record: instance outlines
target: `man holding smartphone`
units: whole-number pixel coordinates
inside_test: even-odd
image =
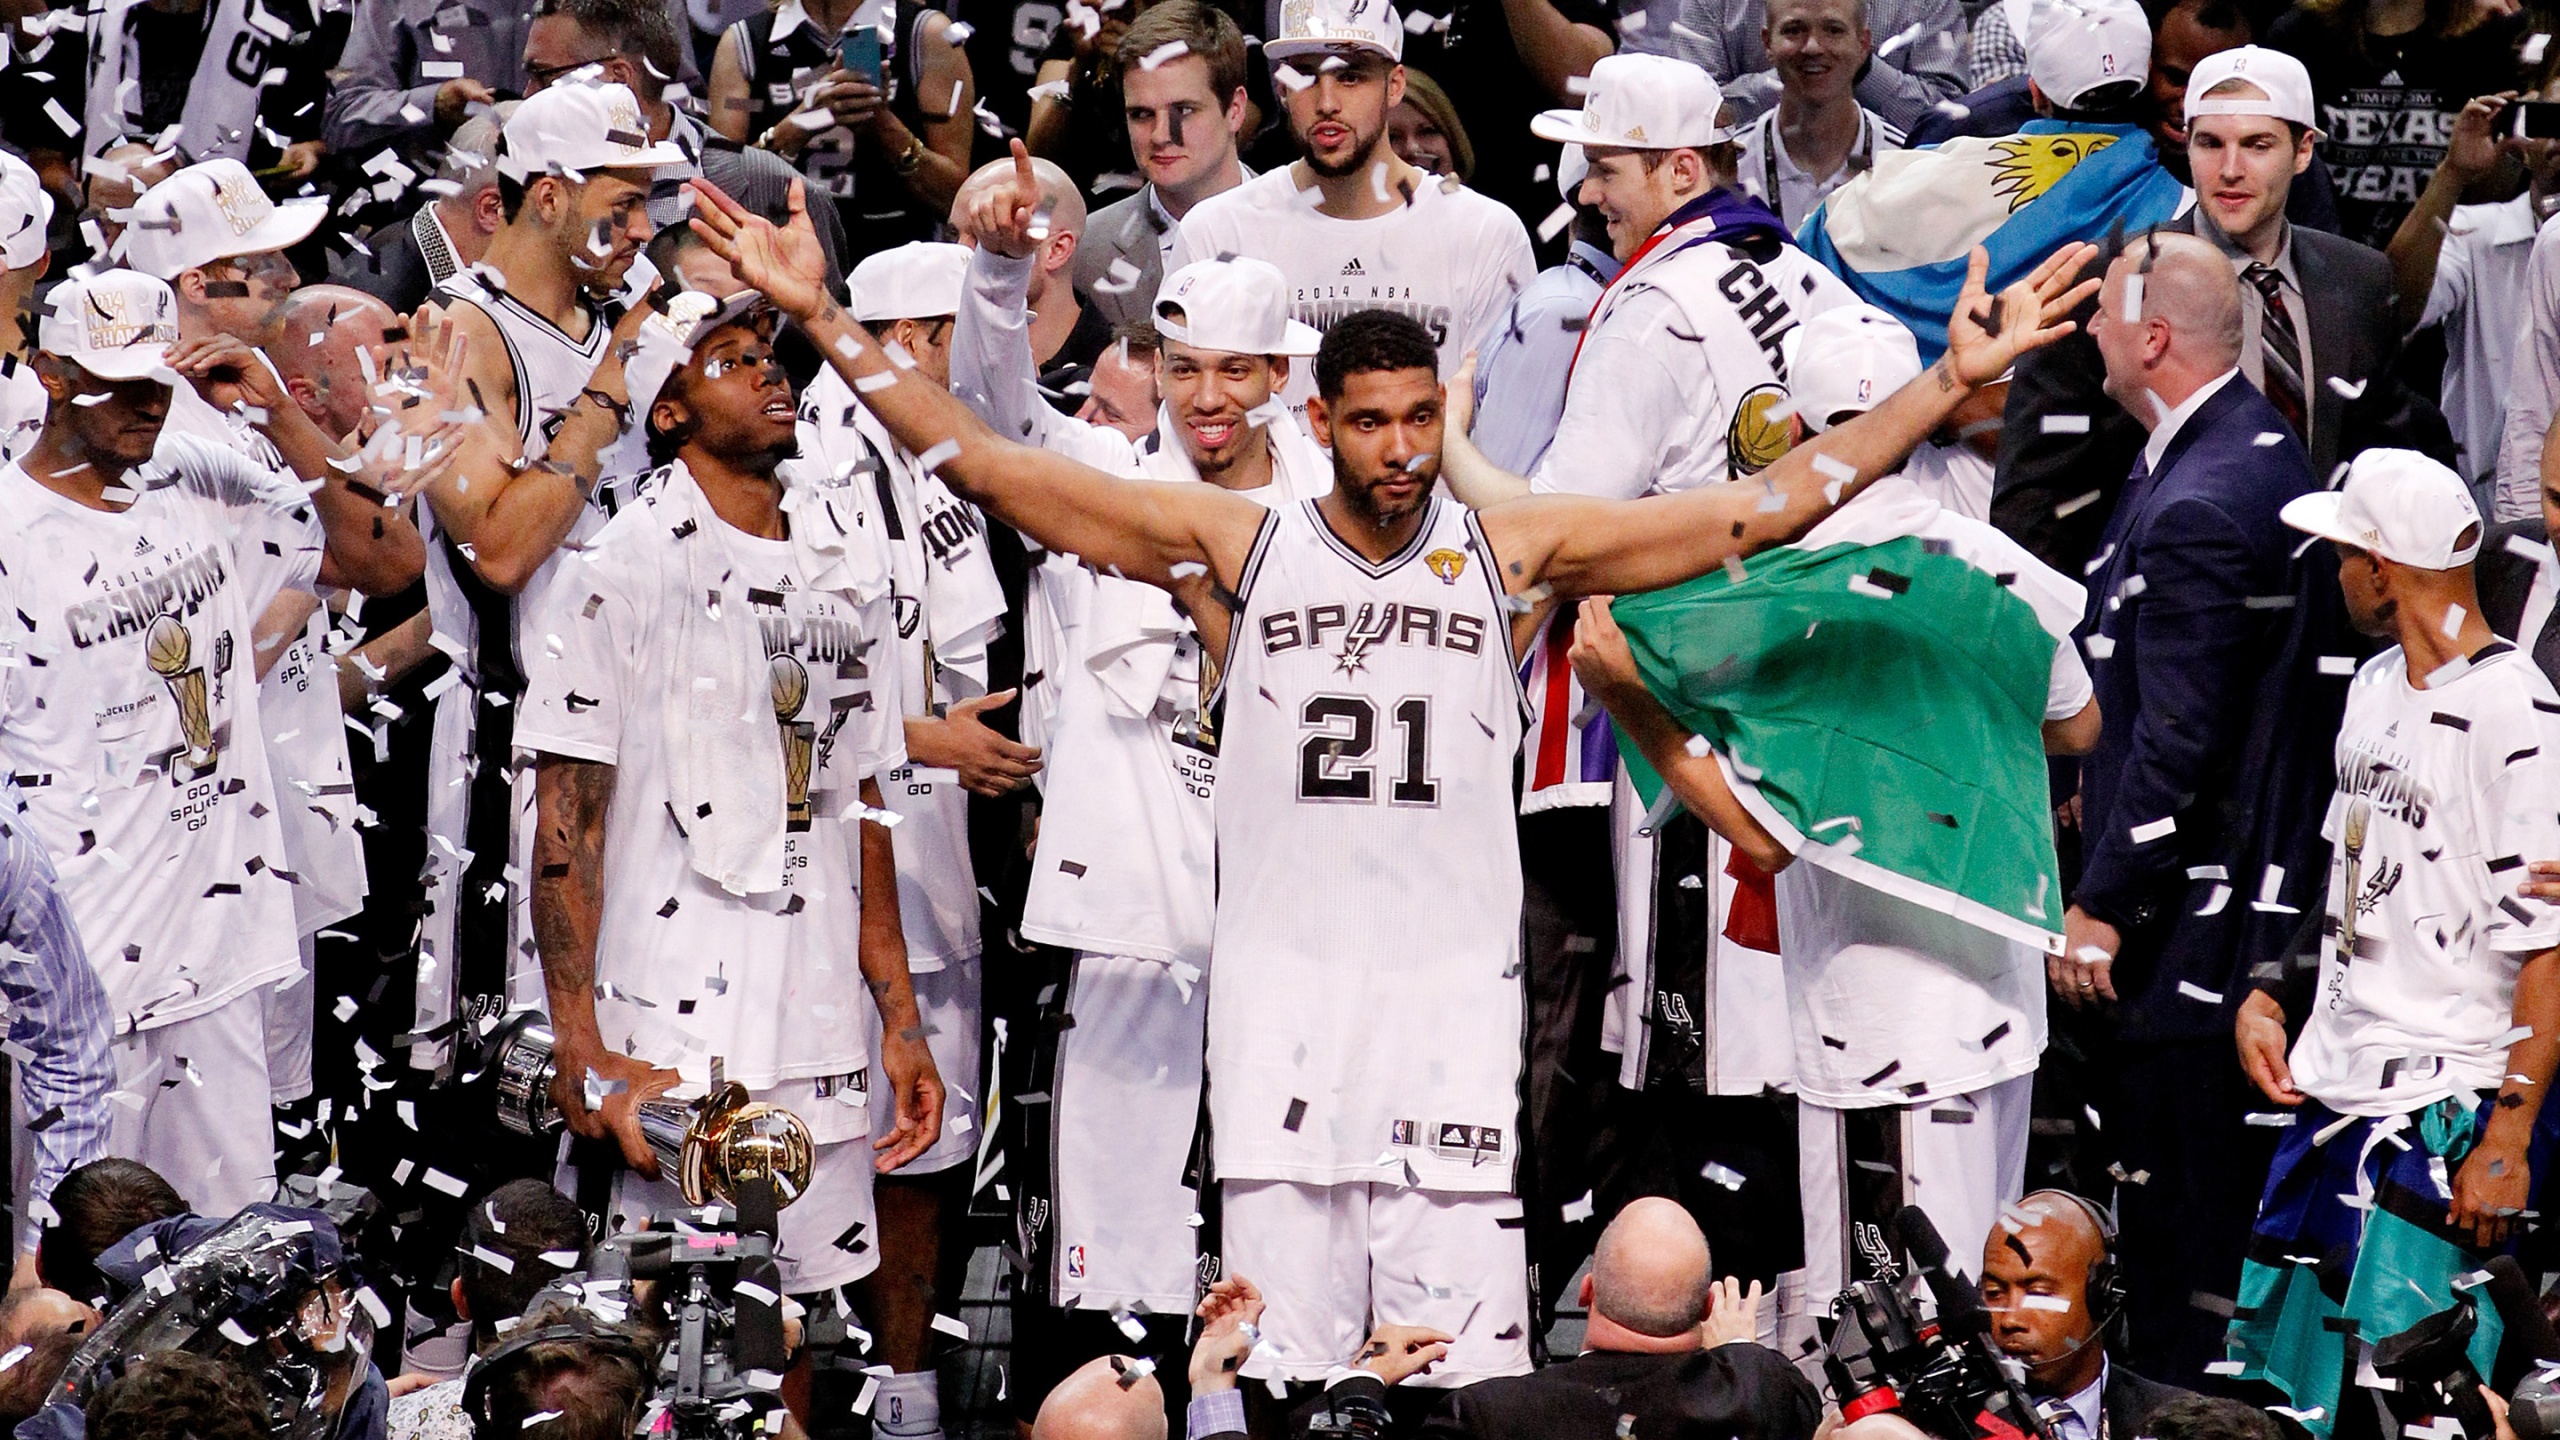
[[[974,130],[975,89],[966,53],[951,35],[951,18],[919,0],[897,0],[882,12],[867,12],[858,0],[787,0],[729,28],[719,42],[708,87],[711,128],[723,137],[793,161],[811,183],[812,210],[819,195],[832,197],[849,241],[845,265],[904,243],[931,240],[968,173]],[[879,24],[856,22],[866,12],[884,15]]]

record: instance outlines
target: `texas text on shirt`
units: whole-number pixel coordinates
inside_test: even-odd
[[[2380,1116],[2408,1113],[2448,1096],[2498,1089],[2505,1074],[2516,976],[2527,957],[2560,944],[2560,906],[2517,894],[2526,861],[2560,854],[2560,701],[2528,656],[2500,641],[2453,675],[2429,675],[2425,690],[2412,687],[2398,646],[2365,663],[2353,683],[2335,753],[2339,781],[2322,832],[2334,846],[2317,999],[2290,1063],[2302,1091],[2341,1114]],[[2339,955],[2341,930],[2349,932],[2353,961]]]
[[[1438,346],[1442,378],[1454,372],[1469,351],[1482,349],[1513,297],[1537,272],[1526,231],[1516,213],[1447,179],[1420,185],[1405,206],[1372,219],[1352,220],[1323,215],[1314,208],[1321,192],[1297,189],[1292,166],[1268,173],[1201,203],[1186,216],[1166,269],[1168,274],[1195,260],[1240,254],[1266,259],[1289,279],[1292,317],[1322,332],[1347,313],[1389,308],[1422,322]],[[1282,399],[1299,409],[1314,391],[1313,365],[1294,366]]]

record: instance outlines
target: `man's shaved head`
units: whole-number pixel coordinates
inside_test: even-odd
[[[1592,1307],[1613,1322],[1640,1335],[1667,1339],[1696,1328],[1704,1317],[1711,1291],[1711,1265],[1708,1244],[1695,1220],[1675,1201],[1651,1196],[1632,1202],[1606,1227],[1597,1244],[1591,1265]]]
[[[1127,1356],[1104,1356],[1087,1363],[1066,1377],[1043,1400],[1032,1428],[1032,1440],[1166,1440],[1169,1430],[1161,1387],[1150,1374],[1123,1386],[1124,1369],[1134,1362]]]
[[[279,338],[268,355],[296,401],[333,440],[351,432],[371,401],[368,365],[358,354],[377,356],[388,335],[404,329],[404,322],[385,302],[364,292],[335,284],[299,288],[286,302],[279,323]]]
[[[2193,346],[2198,357],[2220,356],[2219,369],[2238,363],[2242,342],[2242,304],[2236,275],[2227,256],[2210,242],[2185,232],[2156,231],[2129,244],[2110,274],[2110,281],[2119,275],[2143,274],[2142,312],[2166,320],[2179,337],[2173,344],[2183,350]]]

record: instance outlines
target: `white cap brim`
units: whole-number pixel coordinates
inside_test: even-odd
[[[2327,490],[2303,494],[2286,503],[2280,510],[2280,519],[2290,527],[2361,550],[2371,550],[2371,542],[2347,529],[2341,519],[2344,497],[2343,491]]]
[[[1316,354],[1322,343],[1322,333],[1295,319],[1286,320],[1279,342],[1271,346],[1219,342],[1226,337],[1195,338],[1192,326],[1165,318],[1160,314],[1153,318],[1154,327],[1162,337],[1183,345],[1208,352],[1300,358]]]
[[[1380,55],[1395,63],[1402,64],[1399,52],[1379,43],[1347,38],[1300,38],[1267,41],[1261,49],[1267,61],[1284,61],[1299,57],[1337,51],[1358,50]]]
[[[181,382],[181,377],[165,363],[169,346],[157,344],[127,346],[120,349],[56,357],[69,360],[98,379],[119,382],[147,379],[173,386]]]
[[[329,203],[324,197],[279,202],[267,218],[226,246],[215,260],[286,249],[301,242],[313,233],[328,213]]]
[[[1590,130],[1583,123],[1583,111],[1576,109],[1557,109],[1541,112],[1530,120],[1530,129],[1536,137],[1549,141],[1609,149],[1642,150],[1662,150],[1700,147],[1724,142],[1732,138],[1732,132],[1713,126],[1703,138],[1675,140],[1667,143],[1636,144],[1623,138]]]

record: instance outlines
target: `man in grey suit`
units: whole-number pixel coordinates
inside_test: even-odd
[[[2493,524],[2485,535],[2474,567],[2482,613],[2494,633],[2529,653],[2547,677],[2560,686],[2560,558],[2555,556],[2550,536],[2560,532],[2560,479],[2551,472],[2560,466],[2560,456],[2547,456],[2538,492],[2540,514],[2534,518]]]
[[[2189,159],[2198,198],[2191,212],[2169,224],[2208,241],[2228,258],[2241,282],[2244,326],[2239,370],[2281,414],[2310,455],[2314,477],[2326,479],[2340,462],[2375,444],[2399,445],[2450,460],[2451,440],[2442,415],[2389,374],[2399,344],[2390,261],[2378,250],[2290,224],[2284,214],[2295,178],[2310,165],[2315,140],[2310,82],[2301,62],[2279,52],[2249,45],[2209,56],[2194,69],[2185,97]],[[2093,341],[2079,335],[2022,360],[2008,394],[1991,520],[2051,566],[2073,575],[2089,562],[2115,504],[2118,481],[2142,446],[2143,427],[2102,397],[2103,368]]]
[[[1168,0],[1133,19],[1117,49],[1123,105],[1132,150],[1147,182],[1136,194],[1093,213],[1075,259],[1074,286],[1114,326],[1148,321],[1178,223],[1195,204],[1241,184],[1249,175],[1237,155],[1237,135],[1247,121],[1245,37],[1226,13],[1199,0]]]

